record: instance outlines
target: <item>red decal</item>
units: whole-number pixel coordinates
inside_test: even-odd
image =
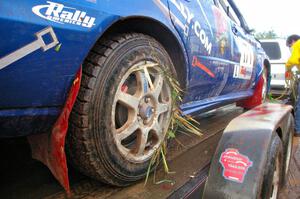
[[[226,149],[226,151],[222,153],[220,158],[219,161],[221,164],[223,168],[223,177],[228,180],[236,182],[243,183],[245,175],[247,174],[248,169],[252,166],[253,162],[249,160],[247,156],[240,154],[238,150],[236,149]]]
[[[246,69],[243,65],[240,70],[240,74],[246,76],[247,69],[246,71]]]
[[[259,107],[252,109],[252,111],[243,115],[243,117],[249,117],[261,115],[266,115],[271,114],[279,110],[277,109],[278,110],[274,109],[270,109],[269,107]]]
[[[210,76],[214,78],[215,78],[215,76],[213,72],[201,63],[200,62],[196,56],[194,56],[193,59],[192,65],[193,67],[197,67],[201,69],[205,72]]]

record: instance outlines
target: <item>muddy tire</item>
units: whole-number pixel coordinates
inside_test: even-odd
[[[277,199],[282,179],[283,163],[283,152],[282,143],[280,139],[276,134],[273,138],[272,142],[268,151],[267,164],[266,162],[262,186],[261,198],[270,199]]]
[[[80,91],[70,118],[70,130],[68,134],[69,156],[73,165],[86,175],[109,184],[120,186],[127,186],[140,179],[144,178],[151,158],[153,154],[163,140],[170,121],[172,100],[170,87],[162,72],[175,73],[173,65],[167,53],[161,45],[151,37],[141,34],[132,33],[117,35],[110,38],[101,39],[93,48],[87,57],[83,65],[83,73]]]
[[[283,140],[283,149],[284,159],[282,177],[282,182],[281,186],[283,186],[287,184],[288,171],[292,156],[293,141],[294,129],[294,118],[292,114],[290,114],[285,140]]]

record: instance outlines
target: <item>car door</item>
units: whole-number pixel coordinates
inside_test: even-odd
[[[220,95],[227,81],[231,63],[229,61],[232,57],[231,39],[229,33],[230,25],[226,19],[226,17],[215,4],[213,0],[202,1],[198,0],[189,1],[185,0],[169,0],[170,15],[174,25],[181,37],[185,45],[187,51],[189,62],[189,72],[188,77],[189,84],[188,93],[185,99],[186,102],[195,101],[199,101],[215,97]]]
[[[241,92],[246,91],[252,87],[252,83],[255,77],[255,65],[257,61],[255,50],[255,46],[256,42],[253,36],[246,31],[243,26],[244,21],[240,13],[232,0],[218,0],[218,7],[223,10],[226,14],[230,24],[231,28],[232,41],[233,51],[233,55],[231,60],[233,64],[233,70],[230,74],[227,82],[221,94],[221,95],[232,94],[237,92]]]

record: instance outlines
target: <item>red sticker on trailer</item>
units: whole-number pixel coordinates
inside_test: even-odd
[[[222,153],[220,158],[219,161],[221,164],[223,168],[223,177],[228,180],[240,183],[243,183],[245,177],[247,173],[249,168],[253,165],[253,162],[248,158],[249,157],[239,153],[240,152],[236,149],[230,148],[231,149],[227,149]]]

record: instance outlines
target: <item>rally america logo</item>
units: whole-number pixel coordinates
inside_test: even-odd
[[[67,7],[62,4],[49,1],[47,1],[48,5],[39,5],[35,6],[32,8],[32,12],[38,16],[47,20],[62,24],[69,23],[67,24],[72,24],[88,28],[90,28],[95,25],[95,17],[88,16],[86,12],[75,9],[77,8]]]
[[[223,168],[223,177],[228,180],[240,183],[243,183],[245,176],[246,175],[249,168],[252,167],[253,163],[254,162],[250,161],[248,157],[242,154],[240,154],[238,150],[230,148],[231,149],[227,149],[222,153],[220,158],[219,161],[221,164]]]

